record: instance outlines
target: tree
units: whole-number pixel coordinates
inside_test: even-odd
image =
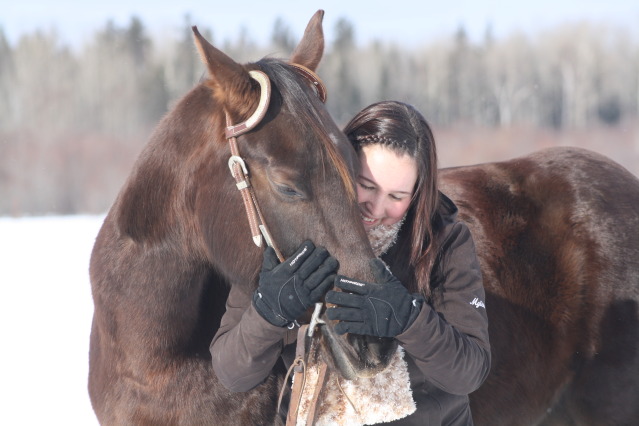
[[[534,120],[533,111],[524,104],[528,101],[530,103],[538,77],[536,76],[535,67],[529,65],[534,63],[534,53],[526,37],[520,34],[516,34],[507,38],[499,44],[491,43],[486,46],[484,52],[485,82],[488,100],[486,104],[493,115],[484,115],[485,123],[493,123],[502,127],[510,126],[516,121],[526,122]]]
[[[16,88],[16,77],[14,60],[13,56],[13,52],[5,36],[3,28],[0,26],[0,132],[7,131],[11,129],[15,124],[15,117],[13,117],[13,104],[17,101],[12,88]]]
[[[296,45],[295,40],[291,33],[290,28],[280,16],[275,21],[271,38],[271,43],[278,52],[282,52],[283,56],[292,52]]]
[[[194,45],[192,28],[193,24],[190,15],[185,15],[183,25],[179,31],[179,36],[175,42],[163,44],[164,48],[160,57],[161,65],[164,70],[168,101],[169,103],[183,96],[192,88],[193,88],[203,74],[204,70]]]
[[[336,24],[336,37],[332,45],[332,50],[327,54],[322,66],[327,76],[325,80],[329,82],[330,95],[327,101],[328,106],[337,122],[344,124],[361,108],[361,93],[356,76],[358,75],[355,51],[354,29],[351,23],[345,18],[340,18]]]

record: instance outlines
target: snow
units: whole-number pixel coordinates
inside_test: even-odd
[[[0,370],[0,388],[3,394],[0,415],[0,424],[11,425],[61,424],[70,425],[98,425],[90,403],[87,387],[89,339],[93,309],[88,270],[91,249],[104,216],[53,216],[30,218],[0,218],[0,335],[2,340]]]

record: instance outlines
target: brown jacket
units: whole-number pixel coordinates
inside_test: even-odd
[[[438,234],[440,254],[431,274],[432,300],[424,304],[418,317],[408,329],[396,338],[405,351],[417,411],[408,417],[388,424],[407,425],[473,425],[467,396],[483,383],[490,369],[490,351],[484,291],[478,262],[472,237],[466,225],[456,220],[457,208],[447,197],[442,196],[440,207],[441,230]],[[227,310],[221,321],[221,325],[210,346],[213,367],[220,381],[232,391],[246,391],[260,384],[268,375],[280,356],[288,367],[294,358],[296,331],[271,325],[259,315],[252,305],[252,296],[235,286],[231,290],[226,304]],[[406,271],[397,271],[389,264],[398,277],[406,276]]]

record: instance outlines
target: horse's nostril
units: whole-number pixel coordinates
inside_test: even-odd
[[[371,361],[375,361],[375,364],[380,364],[384,365],[389,362],[392,355],[395,351],[396,345],[393,339],[383,338],[370,336],[366,336],[365,343]]]

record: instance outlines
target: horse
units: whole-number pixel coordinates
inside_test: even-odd
[[[443,169],[439,173],[441,190],[457,204],[460,218],[469,225],[475,242],[484,281],[492,357],[491,370],[484,384],[469,397],[475,425],[639,425],[639,180],[620,165],[596,153],[576,148],[561,147],[548,149],[508,161]]]
[[[220,384],[212,368],[209,346],[225,310],[225,302],[231,285],[256,289],[264,245],[272,245],[282,258],[291,255],[306,238],[324,247],[340,261],[340,271],[363,280],[373,279],[368,260],[374,257],[361,222],[352,175],[357,160],[350,144],[325,109],[325,89],[315,72],[323,53],[322,10],[313,16],[288,62],[270,57],[243,66],[210,44],[193,26],[195,44],[209,75],[188,92],[158,124],[105,218],[94,245],[90,262],[90,276],[94,309],[90,340],[88,389],[92,405],[100,424],[281,424],[281,418],[276,411],[278,393],[284,382],[285,368],[279,363],[265,382],[249,392],[234,395]],[[398,347],[392,341],[364,336],[341,336],[334,333],[328,319],[321,338],[330,342],[331,367],[346,377],[383,370]]]

